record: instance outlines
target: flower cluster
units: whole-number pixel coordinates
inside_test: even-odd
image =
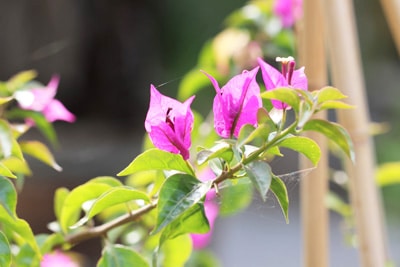
[[[279,87],[288,87],[306,90],[308,85],[307,78],[304,73],[304,67],[295,71],[295,60],[291,57],[286,58],[277,58],[277,61],[281,63],[282,67],[281,72],[270,65],[260,58],[258,60],[259,66],[249,71],[244,71],[240,74],[235,76],[231,79],[221,88],[215,78],[205,72],[205,74],[210,80],[215,89],[216,93],[213,104],[214,126],[216,133],[223,138],[228,138],[237,137],[241,128],[246,124],[257,126],[257,110],[262,107],[262,102],[260,94],[260,87],[256,81],[256,77],[259,69],[261,70],[266,90],[273,90]],[[158,148],[173,153],[182,155],[184,159],[188,159],[191,142],[190,135],[193,128],[193,115],[190,106],[195,96],[192,96],[183,103],[163,95],[151,84],[151,95],[150,104],[145,123],[145,127],[153,143]],[[290,107],[285,103],[278,100],[272,100],[273,106],[277,109],[289,109]]]
[[[273,90],[280,87],[286,87],[307,90],[307,79],[302,68],[295,70],[295,60],[291,57],[286,58],[276,58],[282,65],[281,73],[262,59],[258,58],[258,66],[249,71],[244,71],[230,79],[224,86],[220,87],[216,79],[207,73],[203,72],[210,80],[216,92],[213,103],[214,127],[217,134],[223,138],[237,138],[242,127],[246,124],[257,126],[257,112],[262,106],[260,87],[257,81],[257,75],[260,68],[266,90]],[[145,127],[155,147],[172,153],[179,154],[186,160],[190,158],[191,134],[193,127],[194,120],[190,105],[194,99],[194,95],[182,103],[176,100],[161,94],[152,84],[150,90],[150,103],[145,122]],[[218,213],[218,206],[212,201],[213,195],[207,195],[205,202],[205,213],[212,229]],[[193,234],[192,238],[195,248],[202,248],[209,242],[211,231],[206,234]],[[291,109],[287,104],[278,100],[271,100],[275,109]],[[208,175],[205,180],[209,179]]]

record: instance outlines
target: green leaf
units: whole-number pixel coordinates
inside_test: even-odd
[[[19,248],[18,254],[15,257],[13,263],[14,266],[22,267],[26,267],[39,266],[40,264],[40,256],[27,244],[22,244]]]
[[[244,145],[254,141],[258,139],[262,141],[263,144],[266,140],[267,140],[269,135],[272,131],[272,129],[269,124],[261,124],[256,128],[252,131],[252,132],[242,136],[241,138],[239,133],[239,137],[237,143],[237,147],[241,147]]]
[[[0,205],[6,210],[10,217],[15,218],[16,218],[16,213],[17,195],[16,191],[13,185],[7,178],[0,176]]]
[[[52,123],[48,122],[42,113],[36,111],[28,110],[24,110],[17,108],[15,108],[8,111],[7,110],[6,117],[9,119],[29,119],[33,120],[35,125],[44,136],[50,141],[52,145],[57,145],[57,141],[58,142],[56,133]]]
[[[326,101],[338,100],[343,99],[348,97],[346,96],[340,92],[341,91],[336,88],[332,87],[325,87],[321,89],[313,92],[313,94],[315,94],[317,98],[317,103],[320,104]]]
[[[250,182],[246,179],[240,179],[235,181],[226,180],[223,184],[220,189],[220,197],[221,201],[220,208],[220,214],[223,216],[229,216],[238,213],[246,208],[250,205],[253,198],[253,188]]]
[[[42,234],[36,235],[36,239],[42,253],[43,254],[48,253],[54,250],[55,247],[59,247],[61,245],[65,243],[65,241],[64,236],[60,233],[53,233],[51,234]]]
[[[59,188],[55,191],[54,200],[54,212],[57,219],[58,220],[60,220],[60,216],[63,208],[64,202],[70,192],[69,189],[62,187],[63,188]]]
[[[22,152],[27,154],[37,159],[50,166],[56,170],[58,171],[62,171],[62,167],[58,165],[49,149],[48,150],[47,146],[42,143],[38,141],[22,141],[21,140],[20,145]]]
[[[140,171],[155,170],[170,170],[181,171],[181,172],[194,175],[193,169],[191,167],[188,162],[183,159],[181,155],[168,152],[154,148],[155,149],[150,149],[137,156],[124,170],[117,174],[119,176],[123,176],[132,174]]]
[[[37,72],[33,70],[26,70],[28,71],[23,71],[18,73],[12,77],[7,81],[7,87],[9,91],[9,92],[13,93],[14,92],[30,81],[36,78],[37,76]]]
[[[376,172],[376,180],[379,186],[384,186],[396,184],[400,184],[400,162],[388,162],[382,164],[378,166],[378,168]]]
[[[319,110],[334,109],[353,109],[354,107],[354,106],[347,104],[341,101],[335,101],[331,100],[333,101],[326,101],[320,104],[319,106]]]
[[[353,148],[353,144],[349,135],[345,129],[341,125],[331,122],[323,120],[315,119],[309,121],[304,125],[303,130],[305,131],[309,130],[319,132],[326,136],[330,140],[337,144],[350,159],[355,163],[355,156]]]
[[[5,235],[0,231],[0,266],[8,267],[11,266],[11,251],[9,243]]]
[[[11,171],[9,168],[2,163],[0,161],[0,176],[5,176],[11,178],[17,178]]]
[[[171,239],[183,234],[190,233],[195,233],[200,234],[207,233],[210,229],[209,223],[204,210],[204,206],[202,203],[198,203],[193,206],[187,210],[171,223],[167,226],[165,228],[162,233],[160,238],[160,242],[159,246],[161,247],[166,240]]]
[[[10,215],[2,205],[0,205],[0,219],[4,232],[12,232],[12,237],[16,244],[21,246],[25,243],[27,247],[28,245],[35,255],[40,256],[40,251],[36,242],[34,235],[30,226],[25,220],[10,216]]]
[[[260,161],[253,161],[250,163],[246,165],[244,165],[244,169],[246,170],[247,175],[250,179],[254,186],[260,194],[261,198],[262,196],[263,201],[266,201],[266,196],[271,184],[272,174],[269,164],[264,161],[258,160]]]
[[[164,256],[162,262],[161,266],[166,267],[183,267],[188,260],[192,252],[192,241],[189,235],[182,235],[167,241],[162,248],[163,256]]]
[[[130,248],[128,247],[116,244],[107,244],[102,252],[102,256],[97,263],[97,267],[126,267],[130,266],[139,267],[149,267],[149,265],[142,256]]]
[[[28,176],[32,174],[32,173],[27,162],[12,156],[13,157],[10,157],[1,161],[1,165],[2,163],[7,169],[13,173],[26,175]]]
[[[220,142],[216,144],[216,145],[209,149],[204,149],[198,152],[197,157],[197,163],[200,165],[214,158],[222,158],[226,161],[229,162],[231,161],[233,156],[233,152],[230,144],[229,144],[225,142]]]
[[[279,141],[278,146],[285,147],[303,154],[304,155],[312,162],[315,167],[318,163],[320,159],[321,155],[321,151],[317,143],[311,139],[306,137],[300,136],[293,136],[283,139],[280,143]]]
[[[267,99],[271,99],[278,100],[287,104],[292,107],[295,111],[298,111],[299,109],[300,98],[298,94],[297,90],[290,88],[286,88],[280,87],[282,88],[277,88],[272,90],[266,91],[261,94],[261,97]]]
[[[94,201],[90,208],[87,212],[85,216],[74,225],[70,228],[76,228],[81,226],[96,215],[108,208],[115,205],[128,202],[134,200],[145,200],[146,202],[150,202],[150,200],[146,193],[139,191],[127,186],[117,187],[111,188],[105,192]]]
[[[191,175],[178,173],[169,177],[164,183],[160,190],[158,204],[158,212],[156,225],[151,234],[155,234],[165,227],[197,203],[204,197],[211,187],[212,182],[210,181],[203,183],[201,182]]]
[[[12,133],[8,122],[0,119],[0,145],[1,153],[4,158],[7,158],[11,156],[12,154],[12,150],[13,142]]]
[[[78,219],[81,212],[81,208],[83,204],[87,201],[95,199],[102,195],[105,192],[114,186],[107,183],[111,180],[104,178],[97,178],[97,180],[91,180],[84,184],[77,187],[70,192],[64,199],[60,214],[60,221],[59,221],[61,228],[64,232],[68,232],[69,227],[76,223]]]
[[[9,102],[10,101],[14,99],[13,97],[0,97],[0,105],[2,105]]]
[[[281,208],[287,224],[288,223],[289,223],[288,211],[289,207],[289,199],[287,190],[286,186],[282,180],[278,177],[274,175],[273,175],[271,183],[270,190],[273,192],[276,197]]]

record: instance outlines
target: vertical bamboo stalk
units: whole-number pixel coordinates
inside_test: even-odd
[[[363,77],[359,55],[356,28],[353,12],[352,2],[348,0],[324,0],[324,13],[326,20],[326,30],[330,51],[330,55],[333,83],[349,97],[349,102],[357,107],[349,111],[342,111],[338,113],[339,122],[348,130],[354,142],[354,148],[356,156],[356,164],[346,162],[350,179],[350,195],[354,213],[359,245],[360,260],[363,267],[384,267],[386,258],[384,230],[380,199],[374,180],[375,162],[373,144],[368,130],[369,116],[364,88]]]
[[[381,4],[390,29],[397,49],[398,54],[400,55],[400,32],[399,28],[400,22],[400,0],[381,0]]]
[[[306,135],[318,143],[322,152],[321,158],[317,168],[301,180],[301,190],[300,194],[301,200],[302,231],[303,237],[303,266],[310,267],[325,267],[329,266],[328,247],[328,222],[329,220],[328,211],[325,205],[325,199],[328,188],[328,161],[327,144],[324,136],[311,132]],[[319,89],[327,84],[327,68],[323,29],[322,5],[320,1],[308,0],[303,1],[303,9],[304,13],[303,20],[297,25],[299,46],[299,55],[300,65],[305,66],[305,71],[308,78],[309,86],[309,90],[314,90]],[[312,165],[307,159],[301,158],[300,161],[301,168],[308,168]],[[326,117],[326,113],[321,113],[318,117],[322,119]]]

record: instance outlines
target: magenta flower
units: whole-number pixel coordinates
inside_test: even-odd
[[[277,58],[277,61],[282,63],[282,71],[280,72],[272,66],[267,63],[260,58],[258,60],[259,64],[261,68],[263,80],[267,91],[272,90],[279,87],[289,87],[298,89],[307,90],[308,88],[308,81],[306,76],[304,72],[304,66],[297,70],[294,70],[295,66],[295,60],[291,57],[286,58]],[[271,100],[273,106],[277,109],[286,109],[290,108],[287,104],[277,100]]]
[[[44,255],[40,264],[40,267],[56,267],[54,266],[61,267],[79,267],[79,265],[75,262],[67,255],[58,250],[55,251]]]
[[[191,132],[193,128],[194,118],[190,106],[195,96],[192,96],[183,103],[169,97],[163,95],[152,85],[150,86],[151,94],[149,109],[145,121],[145,128],[149,135],[155,147],[173,153],[182,155],[185,160],[189,158],[189,149],[191,145]]]
[[[70,122],[75,122],[75,116],[69,111],[65,107],[61,102],[54,98],[57,92],[59,81],[59,76],[54,75],[46,87],[30,89],[28,90],[22,90],[15,92],[15,98],[22,109],[29,110],[37,111],[42,113],[45,117],[47,121],[52,122],[59,120]]]
[[[275,15],[279,17],[281,21],[283,27],[288,28],[292,27],[296,21],[302,17],[303,13],[302,4],[303,0],[276,0],[274,4],[274,8],[273,8]]]
[[[213,103],[214,123],[214,127],[218,135],[224,138],[229,138],[233,136],[237,137],[241,128],[245,124],[250,124],[256,126],[257,122],[257,111],[262,105],[262,101],[260,95],[260,88],[256,81],[256,77],[259,67],[257,67],[250,71],[243,71],[243,73],[235,76],[224,86],[220,88],[217,81],[209,74],[205,73],[212,83],[216,91],[216,95]]]

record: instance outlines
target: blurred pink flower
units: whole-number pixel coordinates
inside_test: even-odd
[[[75,262],[67,255],[58,250],[55,251],[50,253],[48,253],[44,255],[40,264],[40,267],[79,267],[79,265]]]
[[[204,203],[205,214],[209,222],[210,228],[209,232],[208,232],[204,234],[192,234],[190,235],[192,240],[194,250],[195,249],[201,249],[205,247],[210,243],[213,232],[214,226],[214,224],[219,212],[219,206],[211,200],[207,200],[207,197]]]
[[[169,97],[162,95],[152,84],[150,88],[151,93],[149,109],[145,121],[145,128],[149,135],[155,147],[176,154],[181,154],[185,160],[189,158],[189,149],[191,145],[191,132],[193,128],[194,116],[190,108],[190,106],[195,96],[192,96],[183,103]]]
[[[301,0],[275,0],[274,7],[273,9],[276,16],[280,17],[281,21],[283,27],[287,28],[292,27],[297,20],[301,18],[303,14],[303,10],[302,7],[303,1]]]
[[[219,206],[214,200],[216,196],[216,193],[214,189],[211,189],[206,195],[204,203],[205,214],[209,222],[210,228],[209,232],[202,234],[190,234],[194,249],[202,249],[206,247],[210,242],[212,237],[215,221],[218,216],[219,212]],[[199,173],[199,179],[204,182],[215,178],[215,175],[209,167]]]
[[[210,75],[206,73],[205,74],[211,81],[216,91],[216,95],[214,99],[213,107],[214,119],[214,127],[218,135],[224,138],[230,138],[233,136],[237,137],[242,126],[245,124],[257,125],[257,111],[262,105],[259,86],[256,81],[256,77],[259,67],[257,67],[250,71],[244,71],[240,74],[235,76],[224,86],[220,88],[217,81]]]
[[[282,63],[282,72],[280,72],[272,66],[267,63],[260,58],[258,60],[259,64],[261,68],[263,80],[267,91],[272,90],[279,87],[290,87],[298,89],[307,90],[308,88],[308,81],[306,76],[304,72],[304,66],[297,70],[294,70],[295,66],[295,60],[291,57],[286,58],[277,58],[277,61]],[[287,104],[277,100],[272,100],[271,102],[276,109],[286,109],[290,108]]]
[[[30,89],[31,90],[23,90],[15,92],[15,97],[19,105],[22,109],[29,110],[37,111],[42,113],[45,117],[47,121],[52,122],[59,120],[70,122],[75,122],[75,116],[69,111],[68,111],[60,101],[54,98],[57,92],[60,76],[54,75],[46,87]]]

